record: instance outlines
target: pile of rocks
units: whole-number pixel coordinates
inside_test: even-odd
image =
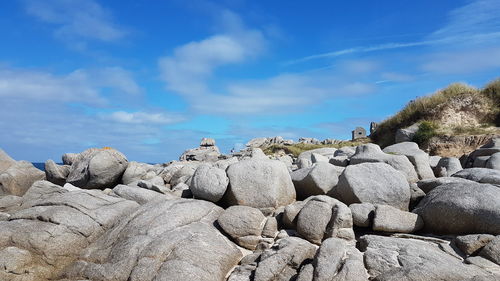
[[[187,151],[176,161],[155,165],[128,161],[122,153],[113,149],[90,149],[77,154],[63,154],[63,165],[47,160],[44,173],[22,161],[15,161],[0,150],[0,280],[228,280],[232,281],[327,280],[500,280],[500,172],[491,166],[462,169],[459,159],[430,157],[414,143],[404,142],[382,149],[373,143],[352,147],[318,149],[304,152],[296,160],[288,156],[271,160],[258,148],[248,149],[234,157],[220,155],[213,139],[204,139],[199,148]],[[477,159],[485,149],[492,152],[497,146],[479,148],[473,156]],[[497,154],[491,152],[489,161]]]

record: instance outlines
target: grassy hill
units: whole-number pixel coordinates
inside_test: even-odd
[[[395,140],[395,134],[397,130],[408,127],[418,122],[420,123],[419,128],[414,138],[415,141],[422,145],[431,138],[437,136],[474,135],[497,133],[500,125],[500,79],[496,79],[488,84],[483,88],[479,89],[460,83],[451,84],[446,88],[438,91],[432,95],[421,97],[409,102],[403,109],[391,117],[381,122],[374,133],[370,136],[373,141],[383,147],[393,144]]]

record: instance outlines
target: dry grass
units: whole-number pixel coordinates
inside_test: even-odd
[[[452,99],[462,96],[468,96],[472,95],[478,99],[488,99],[487,104],[492,104],[491,115],[484,121],[488,123],[500,121],[499,115],[500,111],[500,78],[488,84],[485,88],[480,90],[465,84],[458,83],[452,84],[446,88],[428,96],[421,97],[409,102],[404,108],[393,116],[380,123],[376,131],[371,136],[372,140],[383,147],[394,143],[394,137],[397,129],[408,127],[417,122],[427,120],[432,122],[435,117],[436,109],[445,104]]]
[[[338,148],[346,146],[356,146],[367,143],[372,141],[368,138],[364,138],[356,141],[345,141],[338,144],[310,144],[298,143],[291,145],[273,145],[266,147],[262,148],[266,155],[272,155],[280,151],[284,151],[287,154],[292,154],[295,158],[302,152],[319,148]]]

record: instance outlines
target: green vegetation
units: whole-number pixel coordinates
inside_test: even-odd
[[[417,143],[420,147],[426,143],[433,137],[437,135],[437,131],[439,127],[437,124],[431,121],[422,121],[419,126],[418,130],[415,134],[413,138],[413,141]]]
[[[370,136],[373,141],[383,147],[390,145],[394,143],[395,134],[398,129],[405,128],[410,126],[417,122],[425,121],[435,121],[439,115],[441,109],[454,100],[458,100],[462,98],[472,98],[475,104],[484,104],[489,105],[488,114],[481,121],[485,123],[494,123],[500,127],[500,78],[488,84],[485,88],[480,90],[465,84],[457,83],[451,85],[431,95],[418,98],[409,102],[404,108],[393,116],[385,120],[379,124],[376,131]],[[426,124],[417,138],[418,141],[425,141],[428,136],[432,134],[439,134],[439,130],[435,129],[433,130]],[[475,130],[463,128],[456,130],[456,133],[464,132],[471,133]],[[453,129],[451,133],[455,133]]]
[[[262,148],[266,155],[271,155],[278,152],[282,151],[286,154],[293,154],[294,157],[297,157],[302,152],[314,149],[321,148],[327,148],[325,147],[334,148],[338,148],[346,146],[356,146],[367,143],[371,142],[369,138],[364,138],[354,141],[344,141],[337,144],[312,144],[298,143],[291,145],[273,145],[266,147]]]

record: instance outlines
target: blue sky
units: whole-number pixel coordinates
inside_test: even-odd
[[[125,153],[131,161],[166,162],[177,158],[185,149],[197,147],[202,137],[213,137],[225,152],[253,138],[278,135],[293,139],[304,137],[348,139],[352,128],[359,126],[368,127],[370,121],[381,121],[397,111],[410,100],[433,92],[453,82],[463,82],[480,87],[500,75],[500,0],[383,1],[228,1],[174,0],[170,1],[14,0],[0,2],[0,147],[15,158],[33,161],[58,160],[64,152],[78,152],[90,147],[112,146]]]

